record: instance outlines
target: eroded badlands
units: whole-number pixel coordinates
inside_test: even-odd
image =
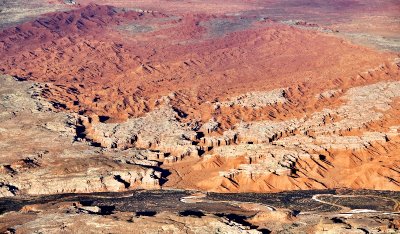
[[[77,1],[33,1],[21,9],[18,2],[4,2],[0,17],[0,169],[0,232],[21,233],[38,231],[53,232],[60,229],[75,233],[82,227],[117,233],[139,227],[146,231],[195,232],[249,233],[270,232],[320,233],[349,230],[355,233],[393,231],[399,231],[400,149],[400,77],[398,6],[393,0],[380,4],[376,1],[298,1],[297,5],[290,1],[232,1],[228,5],[212,1],[106,1],[107,5]],[[113,202],[120,201],[123,207],[142,192],[150,196],[143,207],[119,208]],[[264,204],[260,197],[269,198],[267,193],[284,191],[271,196],[281,197],[282,206]],[[93,205],[106,195],[97,192],[117,192],[101,204]],[[174,200],[174,208],[159,199],[165,195]],[[211,191],[227,200],[213,200]],[[360,197],[367,205],[360,205],[353,197]],[[88,197],[71,197],[67,194],[87,194]],[[158,211],[146,210],[153,205],[160,207]],[[292,197],[297,206],[287,203]],[[133,190],[138,191],[128,195],[121,195]],[[369,19],[368,27],[362,19]]]

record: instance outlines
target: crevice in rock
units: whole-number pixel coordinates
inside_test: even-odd
[[[15,185],[6,184],[2,182],[0,182],[0,188],[2,187],[6,187],[7,190],[14,195],[16,195],[17,194],[19,190],[18,187],[14,186]]]
[[[123,179],[122,178],[120,175],[114,175],[114,179],[119,182],[123,184],[125,188],[129,188],[130,187],[130,183],[126,181]]]
[[[265,228],[261,228],[263,229],[256,229],[259,231],[263,234],[268,234],[273,233],[271,231]]]
[[[158,213],[155,211],[138,211],[137,213],[136,211],[136,215],[137,217],[141,216],[145,216],[152,217],[156,215]]]
[[[180,214],[178,215],[185,216],[191,216],[195,217],[200,218],[206,215],[201,211],[193,210],[186,210],[178,213]]]
[[[245,220],[249,217],[247,217],[242,215],[235,214],[231,214],[219,213],[220,214],[215,214],[216,216],[221,217],[225,217],[227,220],[235,222],[244,226],[247,226],[251,228],[252,229],[257,229],[255,228],[259,227],[252,224]]]

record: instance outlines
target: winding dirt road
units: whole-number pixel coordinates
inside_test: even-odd
[[[400,210],[400,205],[399,201],[393,198],[382,197],[378,196],[368,195],[343,195],[323,194],[316,194],[312,196],[312,200],[325,204],[341,208],[341,213],[354,214],[364,212],[372,213],[380,212],[385,213],[396,214],[400,214],[400,212],[395,212]],[[365,197],[369,197],[381,199],[389,200],[394,202],[393,211],[393,212],[371,210],[365,209],[352,209],[348,207],[333,203],[322,200],[321,197],[327,197],[346,198]]]

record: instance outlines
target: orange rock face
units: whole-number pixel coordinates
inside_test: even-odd
[[[50,83],[51,87],[45,95],[50,99],[71,110],[118,118],[143,114],[154,108],[156,100],[171,93],[178,93],[176,102],[188,102],[181,107],[188,111],[186,106],[196,106],[206,102],[245,92],[303,85],[318,91],[336,87],[339,82],[346,82],[363,71],[389,62],[393,55],[385,53],[380,53],[348,43],[342,40],[313,31],[304,31],[275,22],[251,18],[223,17],[202,14],[173,16],[153,12],[147,13],[127,12],[106,6],[91,5],[65,13],[56,13],[5,31],[0,36],[2,42],[1,51],[1,70],[8,74],[31,80]],[[240,31],[235,31],[231,28],[225,29],[225,24],[237,24]],[[225,36],[229,30],[234,31]]]
[[[57,233],[61,230],[74,233],[86,230],[115,233],[378,233],[398,233],[400,229],[399,215],[400,203],[400,6],[398,0],[226,0],[141,0],[135,1],[113,0],[96,1],[88,0],[16,0],[0,2],[0,233]]]
[[[372,0],[361,3],[357,1],[301,1],[293,2],[271,1],[232,1],[228,4],[221,4],[216,1],[184,1],[180,3],[155,1],[104,1],[105,6],[82,1],[62,5],[64,1],[52,1],[47,4],[69,10],[48,13],[0,32],[0,71],[21,80],[28,80],[40,87],[40,96],[50,102],[55,110],[74,115],[76,134],[73,138],[104,150],[115,150],[119,161],[131,163],[140,159],[157,171],[157,178],[163,186],[223,192],[273,192],[285,190],[334,188],[338,187],[400,190],[399,169],[399,88],[398,26],[396,15],[398,7],[395,2],[390,1],[380,4]],[[144,178],[157,188],[157,181],[145,177],[155,172],[149,170]],[[165,185],[164,177],[163,170],[168,170],[170,174]],[[363,22],[371,15],[370,28]],[[129,178],[127,184],[136,184],[136,179]],[[121,182],[121,177],[114,177],[113,183]],[[128,150],[134,150],[130,159],[127,155]],[[17,187],[7,180],[7,186]],[[369,11],[369,6],[375,6],[374,11]]]

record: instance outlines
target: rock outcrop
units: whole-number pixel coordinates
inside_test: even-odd
[[[0,196],[9,196],[29,194],[50,194],[80,192],[113,191],[119,191],[137,188],[159,188],[162,177],[161,172],[154,169],[153,164],[139,158],[129,163],[120,161],[110,153],[101,152],[98,148],[89,145],[85,142],[76,141],[78,119],[76,115],[53,112],[53,105],[42,99],[38,93],[41,89],[39,85],[29,82],[19,82],[8,76],[0,76],[0,130]]]
[[[37,232],[55,233],[61,231],[75,233],[83,233],[83,230],[93,232],[125,233],[134,231],[136,233],[212,233],[234,233],[259,234],[261,232],[233,221],[229,221],[228,219],[211,214],[200,217],[184,216],[169,212],[164,212],[151,216],[135,216],[130,212],[117,212],[116,214],[102,215],[97,214],[102,210],[98,207],[78,207],[71,203],[65,203],[50,207],[42,207],[47,210],[40,210],[40,206],[35,209],[41,215],[29,215],[29,213],[21,214],[15,213],[9,214],[6,219],[10,220],[16,218],[25,221],[22,225],[9,226],[13,223],[18,223],[18,220],[11,221],[6,229],[10,232],[18,233]],[[4,231],[4,223],[0,225],[0,230]]]
[[[278,89],[274,90],[265,92],[253,92],[247,93],[233,98],[229,98],[232,100],[214,104],[217,105],[231,106],[238,105],[244,107],[260,108],[263,107],[270,105],[281,103],[285,103],[287,100],[285,97],[285,93],[286,89]]]
[[[187,126],[177,120],[178,114],[170,107],[163,107],[147,114],[143,117],[130,119],[123,123],[108,124],[99,122],[93,123],[86,122],[85,130],[86,138],[107,148],[117,148],[121,149],[128,148],[150,149],[165,152],[179,158],[186,156],[197,156],[197,151],[196,147],[192,145],[192,141],[196,140],[197,134]]]
[[[240,233],[396,233],[400,231],[399,211],[400,171],[400,111],[399,4],[395,1],[367,0],[318,0],[280,1],[230,0],[174,1],[156,0],[136,1],[106,0],[93,3],[89,0],[2,0],[0,12],[0,233]]]
[[[207,148],[212,148],[210,152],[206,152],[199,163],[201,167],[192,166],[192,170],[209,170],[211,179],[207,179],[197,182],[197,186],[206,190],[227,191],[274,191],[282,189],[316,189],[343,186],[358,186],[362,187],[399,189],[397,166],[399,159],[395,156],[399,149],[400,134],[397,127],[398,119],[393,119],[391,111],[398,111],[397,102],[400,91],[400,84],[397,80],[393,82],[382,82],[370,85],[352,88],[345,92],[341,99],[343,104],[334,109],[324,109],[301,118],[278,121],[241,122],[232,129],[223,132],[221,136],[212,136],[208,134],[199,142]],[[371,177],[373,175],[381,181],[374,184],[367,185],[362,177],[357,177],[350,179],[353,172],[365,173],[368,168]],[[180,174],[186,173],[189,178],[195,173],[183,169]],[[373,169],[371,167],[374,161],[379,161],[380,165]],[[339,171],[344,177],[334,178]],[[216,168],[220,168],[217,173],[213,172]]]

